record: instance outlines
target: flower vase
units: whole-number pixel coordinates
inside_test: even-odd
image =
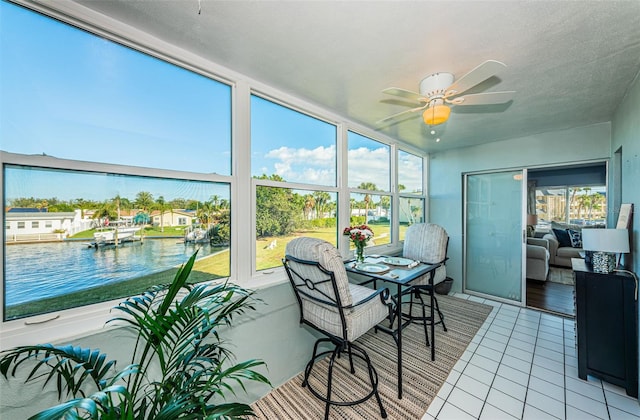
[[[364,250],[364,244],[355,243],[356,248],[355,249],[355,259],[356,263],[361,263],[365,261]]]

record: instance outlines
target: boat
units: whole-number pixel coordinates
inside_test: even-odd
[[[119,227],[117,228],[112,228],[108,230],[100,231],[94,233],[94,240],[97,242],[110,242],[130,240],[130,238],[134,237],[136,232],[137,232],[142,228],[138,227]]]
[[[135,235],[142,227],[130,226],[115,226],[94,232],[94,242],[90,243],[88,247],[95,247],[107,245],[114,245],[116,246],[125,242],[129,242],[139,240],[142,238]]]
[[[193,227],[186,229],[184,241],[186,243],[205,243],[210,241],[208,231],[202,228],[198,227]]]

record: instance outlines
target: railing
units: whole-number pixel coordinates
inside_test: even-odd
[[[64,234],[60,233],[38,233],[34,234],[6,234],[6,242],[9,243],[28,242],[51,241],[59,241],[63,239]]]

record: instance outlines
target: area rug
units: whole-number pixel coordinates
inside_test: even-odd
[[[549,273],[547,279],[551,282],[570,285],[573,285],[574,283],[573,271],[569,268],[553,267],[549,267]]]
[[[424,331],[421,325],[412,325],[403,330],[403,399],[397,399],[397,381],[396,348],[392,337],[382,332],[375,333],[370,331],[356,342],[367,351],[379,376],[379,391],[389,419],[420,419],[446,379],[449,373],[491,311],[491,306],[447,296],[438,296],[439,305],[444,314],[448,332],[444,332],[440,325],[436,325],[436,361],[430,361],[430,349],[426,347]],[[307,388],[301,387],[303,372],[271,392],[252,406],[258,418],[265,419],[314,419],[323,418],[325,405],[311,394]],[[352,400],[367,393],[368,378],[364,365],[355,357],[356,375],[351,375],[348,370],[348,357],[338,359],[339,368],[334,367],[333,392],[338,399]],[[352,407],[331,406],[329,418],[354,419],[381,418],[375,396],[363,403]],[[326,390],[327,359],[316,364],[311,382],[316,390]]]

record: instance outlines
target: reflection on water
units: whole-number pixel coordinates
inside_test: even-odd
[[[55,243],[27,244],[20,244],[5,246],[5,306],[8,306],[60,295],[101,285],[118,282],[165,270],[178,265],[185,263],[197,248],[191,245],[187,245],[174,239],[146,239],[143,244],[139,242],[127,244],[117,248],[112,247],[88,248],[85,243],[72,241]],[[212,248],[207,244],[199,244],[200,250],[197,255],[199,259],[212,253]]]

